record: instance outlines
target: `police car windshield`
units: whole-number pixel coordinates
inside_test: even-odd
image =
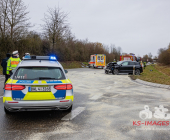
[[[56,67],[20,67],[14,75],[14,79],[19,80],[49,80],[47,79],[52,80],[60,80],[65,79],[65,77],[61,69]]]

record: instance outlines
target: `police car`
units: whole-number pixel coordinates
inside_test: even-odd
[[[52,110],[67,110],[69,113],[72,109],[73,101],[74,100],[73,87],[71,82],[67,77],[65,73],[67,73],[67,71],[63,69],[61,65],[57,60],[55,56],[30,56],[30,58],[25,58],[17,67],[13,72],[13,74],[10,78],[6,83],[3,97],[4,109],[5,113],[17,112],[20,111],[29,111]]]

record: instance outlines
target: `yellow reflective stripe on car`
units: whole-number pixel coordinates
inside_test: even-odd
[[[62,83],[66,83],[66,80],[61,80]]]
[[[3,97],[3,103],[6,101],[13,101],[12,97]]]
[[[35,84],[33,85],[38,84],[49,84],[44,80],[34,80],[34,82],[30,84]],[[13,83],[11,84],[15,84],[20,80],[16,80],[8,79],[6,83],[10,84]],[[70,83],[72,82],[68,79],[64,80],[58,80],[61,81],[63,83]],[[38,82],[41,81],[41,83]],[[27,81],[29,81],[28,79]]]
[[[17,84],[15,83],[19,80],[14,80],[13,79],[12,84]]]
[[[40,84],[38,82],[40,81],[36,80],[32,83],[35,84]]]
[[[12,79],[9,78],[6,83],[11,84],[12,83]]]
[[[41,84],[47,84],[47,82],[43,80],[42,82],[41,80]]]
[[[23,99],[24,100],[53,100],[54,99],[55,100],[56,99],[52,92],[27,92],[27,93]]]
[[[73,83],[69,80],[71,79],[66,79],[67,84],[68,83]]]
[[[46,84],[48,83],[44,80],[36,80],[32,83],[35,84],[39,84],[39,81],[41,81],[41,84]]]
[[[31,85],[31,87],[48,87],[48,85]]]
[[[73,95],[71,96],[66,96],[65,100],[72,100],[73,101],[74,100],[74,96]]]
[[[70,83],[72,82],[68,79],[64,80],[61,80],[62,83]]]

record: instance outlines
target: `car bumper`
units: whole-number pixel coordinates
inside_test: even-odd
[[[68,102],[64,102],[62,101],[66,101],[66,100],[56,100],[58,101],[54,100],[56,101],[5,101],[4,106],[7,110],[12,112],[25,111],[37,111],[54,110],[66,110],[70,108],[72,106],[73,102],[72,100],[67,100],[67,101]]]
[[[111,72],[111,70],[106,68],[105,70],[109,72]]]

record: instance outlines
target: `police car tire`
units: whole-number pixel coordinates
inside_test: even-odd
[[[8,111],[4,106],[4,112],[7,114],[12,114],[12,112]]]

